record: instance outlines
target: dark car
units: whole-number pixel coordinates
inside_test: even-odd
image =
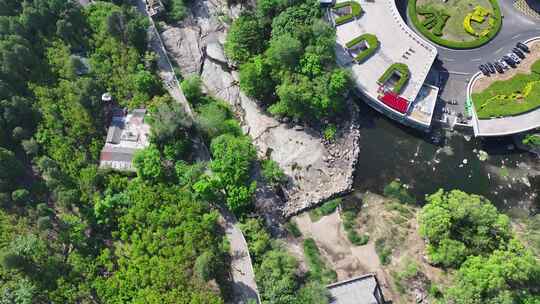
[[[488,69],[490,72],[490,73],[494,74],[496,72],[495,69],[494,65],[490,62],[489,61],[486,65]]]
[[[494,66],[498,73],[502,73],[500,74],[504,73],[504,69],[502,65],[500,63],[496,62],[495,61]]]
[[[501,58],[509,65],[514,68],[516,65],[515,61],[511,58],[508,56],[506,55]]]
[[[481,72],[486,76],[489,76],[490,75],[489,70],[483,65],[481,65],[478,67]]]
[[[513,48],[512,50],[514,54],[516,54],[519,58],[523,59],[525,58],[525,54],[520,49],[516,47],[517,48]]]
[[[518,42],[516,45],[516,47],[523,51],[524,52],[525,52],[529,53],[530,51],[529,47],[523,43],[522,42]]]

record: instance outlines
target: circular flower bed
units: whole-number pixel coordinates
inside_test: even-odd
[[[408,0],[408,13],[409,17],[416,29],[431,41],[442,46],[454,49],[466,49],[475,48],[487,43],[497,35],[502,26],[502,18],[499,5],[497,0],[477,1],[480,3],[489,3],[491,7],[487,8],[479,4],[471,8],[464,9],[459,10],[455,7],[451,7],[445,8],[446,4],[436,3],[432,4],[428,1],[416,0]],[[467,37],[466,41],[453,40],[447,37],[461,31],[461,34]],[[423,2],[423,6],[418,4]]]

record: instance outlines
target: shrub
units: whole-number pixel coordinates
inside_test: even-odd
[[[203,97],[202,86],[202,81],[200,77],[198,76],[191,76],[181,81],[181,89],[182,89],[185,96],[188,101],[193,104],[197,104],[201,99]]]
[[[330,124],[324,129],[323,133],[323,137],[327,140],[332,142],[335,138],[337,131],[337,129],[335,125],[334,124]]]
[[[356,62],[360,63],[364,61],[370,56],[379,48],[380,44],[376,36],[372,34],[367,33],[362,35],[361,35],[346,43],[346,48],[351,48],[360,43],[364,41],[366,41],[368,45],[368,48],[357,54],[354,58]]]
[[[409,0],[407,9],[409,17],[416,28],[420,33],[433,42],[446,47],[454,49],[468,49],[475,48],[487,43],[497,35],[502,26],[502,18],[500,8],[497,0],[489,0],[494,12],[492,18],[494,21],[488,34],[475,40],[462,42],[456,41],[452,41],[439,37],[423,26],[419,19],[416,4],[417,0]]]
[[[24,189],[20,189],[13,191],[11,197],[13,202],[17,203],[18,204],[23,204],[27,202],[30,198],[30,193],[28,190]]]
[[[528,145],[532,147],[540,147],[540,134],[527,134],[523,140],[522,139],[523,144]]]
[[[51,218],[48,216],[44,216],[37,219],[37,226],[40,231],[44,231],[49,229],[52,227]]]
[[[386,241],[384,238],[380,238],[375,241],[375,249],[381,263],[381,264],[386,265],[390,263],[391,261],[392,248],[387,247]]]
[[[309,213],[310,217],[313,222],[317,221],[323,216],[325,216],[333,213],[341,203],[343,201],[339,198],[332,200],[325,203],[319,207],[310,211]]]
[[[300,237],[303,235],[295,222],[291,220],[285,226],[286,230],[292,235],[296,238]]]
[[[386,186],[384,187],[383,194],[387,197],[397,199],[399,202],[409,204],[413,204],[416,202],[415,198],[410,195],[407,191],[407,190],[398,180],[394,180]]]
[[[410,77],[410,73],[409,69],[407,65],[403,63],[394,63],[388,68],[378,80],[378,84],[383,84],[390,79],[394,72],[399,72],[400,74],[400,78],[396,84],[395,85],[392,91],[397,94],[399,94],[404,86],[406,84]]]
[[[271,185],[276,186],[280,184],[284,183],[288,180],[285,174],[281,168],[279,167],[278,163],[270,159],[266,159],[261,162],[262,168],[262,174],[263,176]]]
[[[349,230],[351,231],[347,231],[347,236],[349,240],[353,245],[357,246],[361,246],[366,245],[369,241],[369,236],[364,234],[365,235],[360,235],[354,230]]]
[[[310,279],[318,281],[325,284],[328,284],[336,280],[337,276],[336,272],[330,269],[328,269],[321,257],[320,252],[315,242],[312,238],[304,240],[303,246],[304,252],[306,259],[307,264],[309,268],[309,275]]]
[[[335,4],[333,9],[337,9],[350,6],[351,8],[351,14],[341,16],[335,19],[335,24],[337,25],[341,25],[353,20],[355,18],[359,17],[363,12],[362,8],[358,2],[354,1],[347,1],[339,3]]]
[[[347,237],[352,244],[356,246],[361,246],[367,244],[369,241],[369,236],[364,234],[365,235],[359,235],[356,230],[356,220],[357,212],[352,210],[347,210],[342,213],[342,217],[344,229],[347,235]]]
[[[391,273],[394,278],[395,285],[399,293],[404,294],[406,291],[406,286],[409,285],[408,281],[416,277],[419,273],[419,265],[414,261],[409,258],[404,259],[404,264],[401,270],[397,272],[393,271]]]

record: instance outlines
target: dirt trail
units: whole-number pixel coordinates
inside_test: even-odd
[[[393,293],[389,288],[388,276],[381,266],[372,241],[364,246],[353,246],[347,238],[338,212],[332,214],[324,217],[318,221],[313,223],[306,212],[294,218],[300,230],[305,238],[311,237],[315,240],[322,254],[331,268],[337,272],[337,280],[340,281],[367,273],[376,273],[379,280],[383,288],[383,292],[385,296],[391,299]]]

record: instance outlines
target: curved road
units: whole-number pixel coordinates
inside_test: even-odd
[[[438,51],[438,59],[442,63],[442,67],[451,73],[473,74],[477,72],[480,64],[499,59],[505,54],[509,53],[518,41],[523,41],[540,35],[540,24],[536,21],[527,17],[513,7],[513,0],[503,0],[499,2],[503,19],[503,24],[501,29],[497,36],[490,42],[476,49],[464,50],[455,50],[446,48],[433,43]],[[400,5],[402,15],[410,27],[415,30],[404,9],[407,1],[401,1]]]

